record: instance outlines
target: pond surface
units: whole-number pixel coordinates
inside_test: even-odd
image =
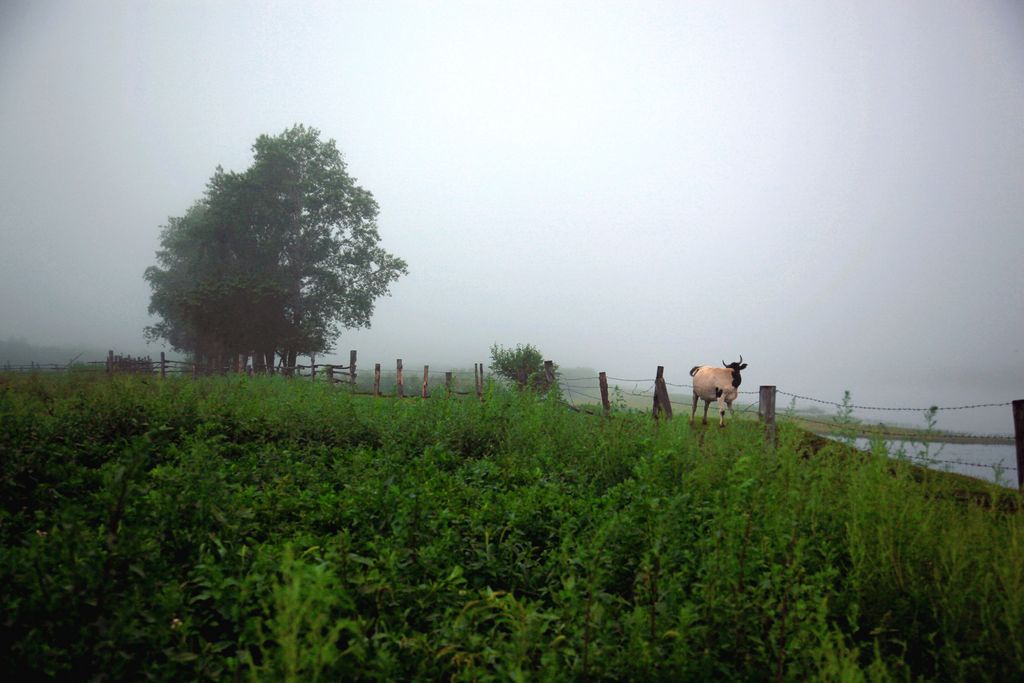
[[[1002,444],[924,443],[893,440],[885,441],[886,445],[891,457],[898,457],[902,454],[913,462],[927,466],[933,469],[954,472],[996,483],[1012,488],[1017,488],[1017,467],[1015,446]],[[856,447],[866,450],[871,450],[871,441],[865,438],[857,438],[855,442]]]

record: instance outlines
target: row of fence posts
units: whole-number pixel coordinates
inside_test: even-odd
[[[165,352],[161,352],[158,364],[149,358],[116,355],[113,350],[109,350],[105,365],[107,373],[118,372],[158,372],[161,378],[166,378],[169,364]],[[356,350],[351,350],[350,355],[350,366],[324,365],[326,375],[331,382],[342,381],[335,379],[335,370],[348,370],[348,382],[354,386],[356,381]],[[190,365],[193,379],[204,373],[201,365],[194,362]],[[235,358],[232,366],[235,372],[243,372],[247,370],[239,358]],[[317,366],[314,361],[310,366],[311,378],[315,380],[317,372]]]
[[[136,357],[115,355],[113,350],[109,350],[106,362],[106,370],[108,373],[115,372],[126,372],[130,373],[147,372],[152,372],[154,361],[148,357]],[[161,377],[165,376],[166,363],[165,354],[161,351],[160,368]]]
[[[396,396],[405,398],[405,379],[403,359],[396,359]],[[357,366],[357,354],[356,350],[350,350],[350,364],[339,368],[348,370],[348,382],[353,388],[356,384]],[[484,363],[474,363],[475,386],[476,394],[482,398],[484,387]],[[374,363],[374,376],[372,392],[374,396],[381,396],[381,363]],[[429,365],[424,365],[422,382],[420,394],[422,398],[429,398]],[[445,374],[445,387],[448,392],[452,391],[454,387],[454,373],[448,370]],[[327,365],[326,370],[328,378],[331,382],[335,382],[334,371],[340,366]],[[312,376],[315,380],[315,365]]]
[[[108,350],[108,355],[106,360],[105,367],[107,373],[122,372],[133,373],[146,372],[144,373],[158,372],[161,379],[166,378],[168,371],[168,362],[165,352],[161,352],[158,364],[150,358],[132,358],[128,356],[115,355],[114,350]],[[192,376],[194,380],[200,373],[198,364],[192,363]],[[154,371],[154,364],[158,365]]]
[[[485,366],[483,362],[474,364],[474,392],[479,399],[483,400],[485,385]],[[404,398],[406,394],[405,370],[402,359],[396,359],[396,368],[395,393],[397,397]],[[557,383],[553,361],[544,361],[544,379],[546,387],[550,388]],[[372,392],[374,396],[381,396],[381,364],[377,362],[374,366],[374,375]],[[423,371],[422,382],[419,395],[423,398],[429,398],[429,365],[423,365]],[[445,375],[444,387],[449,393],[454,391],[454,373],[446,370]],[[350,382],[354,387],[355,383],[356,352],[352,350],[350,358]],[[520,388],[527,386],[529,379],[524,371],[520,371],[517,381]],[[605,396],[607,387],[605,386]]]
[[[776,443],[776,399],[777,389],[775,385],[760,385],[759,390],[759,420],[765,424],[766,440],[774,447]],[[1014,426],[1018,490],[1024,491],[1024,399],[1011,401]],[[652,412],[655,420],[662,416],[668,419],[672,419],[672,408],[663,374],[663,366],[658,366],[656,374]],[[600,372],[599,377],[603,407],[606,415],[610,409],[606,373]]]
[[[766,439],[774,446],[776,442],[776,385],[760,385],[759,390],[759,419],[765,426]],[[1012,401],[1017,469],[1018,489],[1024,491],[1024,399]],[[672,419],[673,412],[664,375],[664,367],[658,365],[655,378],[652,415],[656,419]],[[107,360],[107,372],[122,371],[138,371],[144,365],[151,370],[153,361],[140,358],[135,359],[117,356],[110,349]],[[326,374],[330,383],[343,380],[335,380],[335,370],[347,370],[347,383],[354,388],[356,384],[357,350],[351,350],[349,366],[326,365]],[[607,373],[602,371],[598,377],[603,412],[608,415],[611,409]],[[482,401],[485,387],[483,363],[474,363],[474,384],[477,398]],[[396,359],[396,395],[401,398],[405,396],[404,368],[402,359]],[[544,361],[544,377],[547,388],[556,384],[553,361]],[[376,362],[374,369],[373,396],[381,396],[381,364]],[[429,365],[424,365],[420,397],[428,398]],[[167,365],[165,353],[160,352],[159,373],[161,378],[166,377]],[[445,372],[445,389],[450,393],[454,386],[453,372]],[[528,378],[524,369],[519,373],[518,384],[522,388],[528,384]],[[316,379],[316,364],[311,362],[311,378]],[[198,365],[193,364],[193,378],[198,372]]]
[[[106,365],[106,372],[139,371],[144,368],[147,372],[152,371],[154,362],[148,358],[133,359],[116,355],[113,350],[109,350]],[[331,384],[345,381],[354,388],[356,384],[357,372],[357,350],[351,350],[349,366],[340,366],[331,364],[323,365],[327,379]],[[474,363],[475,393],[482,400],[485,386],[484,363]],[[405,393],[403,359],[396,359],[396,392],[399,397],[404,397]],[[374,372],[373,396],[381,396],[381,364],[376,362]],[[421,398],[428,398],[429,365],[424,365],[423,380],[421,390]],[[554,385],[555,379],[552,361],[545,361],[546,378],[549,386]],[[161,378],[166,378],[168,363],[165,352],[160,352],[159,373]],[[454,373],[448,370],[445,374],[445,389],[450,392],[454,389]],[[336,379],[336,370],[347,370],[347,380]],[[192,375],[195,379],[200,373],[200,365],[192,362]],[[311,379],[316,380],[317,366],[313,360],[310,366]],[[243,370],[236,361],[235,371]]]
[[[405,386],[405,373],[402,359],[396,359],[396,372],[395,393],[397,397],[402,398],[406,397]],[[484,393],[485,384],[483,363],[474,363],[474,376],[475,394],[482,402]],[[429,365],[423,365],[422,382],[420,386],[420,398],[429,398]],[[374,367],[374,376],[372,394],[377,397],[381,396],[381,363],[376,363]],[[450,393],[454,390],[454,373],[446,370],[444,386],[446,391]],[[352,384],[355,384],[353,372]],[[353,364],[355,357],[352,351]]]

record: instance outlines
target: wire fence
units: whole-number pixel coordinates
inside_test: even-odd
[[[905,407],[874,406],[846,403],[817,398],[776,389],[777,395],[834,407],[840,410],[853,410],[922,413],[969,410],[987,408],[1010,408],[1012,401],[989,403],[980,403],[952,406]],[[655,378],[624,379],[608,376],[606,380],[634,384],[635,387],[627,393],[633,396],[652,396],[654,391]],[[1001,440],[1014,439],[1013,434],[983,434],[968,432],[943,432],[936,432],[935,436]],[[599,377],[584,377],[580,378],[560,379],[560,385],[564,390],[582,394],[578,388],[582,382],[588,388],[593,388],[591,383],[599,380]],[[835,427],[837,423],[833,420],[829,421],[817,420],[805,415],[793,413],[803,421],[824,426]],[[907,429],[883,433],[888,436],[903,437],[920,431]],[[694,385],[666,382],[668,387],[692,389]],[[738,395],[757,396],[759,391],[737,391]],[[693,402],[672,400],[673,405],[691,406]],[[744,412],[757,407],[756,402],[745,407]],[[588,398],[600,401],[599,397],[588,395]],[[644,390],[637,389],[641,385],[647,386]],[[869,430],[871,426],[863,425]]]
[[[926,408],[918,407],[890,407],[868,406],[835,402],[777,390],[778,394],[801,400],[842,408],[871,411],[910,412],[954,411],[993,407],[1008,407],[1012,405],[1012,401],[997,403],[985,403],[956,406],[930,406]]]
[[[922,407],[863,405],[847,401],[832,401],[776,388],[776,395],[792,399],[791,408],[778,415],[820,435],[848,442],[858,447],[869,447],[872,441],[882,441],[892,457],[927,467],[941,469],[968,468],[962,473],[1002,483],[1004,473],[1016,473],[1018,468],[1006,460],[1013,458],[1011,447],[982,456],[990,462],[973,461],[962,457],[941,457],[945,449],[961,449],[971,446],[1011,446],[1014,442],[1014,435],[941,430],[894,426],[881,423],[874,425],[853,415],[853,411],[919,414],[931,417],[940,412],[1005,409],[1009,412],[1012,401]],[[601,405],[603,399],[593,393],[594,384],[601,377],[575,377],[560,380],[559,387],[572,405],[583,402]],[[616,383],[621,397],[654,398],[657,378],[623,378],[606,376],[607,381]],[[836,415],[830,417],[796,409],[796,401],[805,401],[816,406],[830,406],[836,410]],[[760,400],[749,401],[738,400],[735,412],[741,415],[760,411]],[[670,395],[670,404],[693,410],[693,400],[678,400],[678,391],[675,398]],[[693,384],[664,382],[674,389],[693,390]],[[739,396],[757,396],[760,391],[737,391]]]
[[[882,440],[901,457],[917,464],[987,470],[996,481],[1003,472],[1016,472],[1018,468],[1004,461],[983,463],[959,458],[939,458],[924,450],[907,456],[905,445],[938,442],[949,444],[1005,445],[1013,443],[1014,435],[948,431],[944,430],[907,428],[880,423],[875,426],[852,415],[853,411],[934,415],[943,412],[1010,408],[1012,401],[924,407],[865,405],[829,400],[776,388],[776,395],[791,398],[791,407],[778,414],[780,418],[790,420],[815,433],[844,440]],[[362,393],[426,396],[440,389],[458,396],[482,395],[484,376],[483,363],[477,364],[472,371],[464,368],[438,369],[382,369],[378,363],[371,368],[312,362],[308,364],[276,365],[274,371],[290,376],[351,385],[352,390]],[[81,368],[114,372],[188,376],[237,372],[254,373],[252,366],[202,367],[190,362],[159,358],[118,356],[111,353],[105,361],[54,363],[3,364],[0,369],[7,372],[63,372]],[[602,376],[560,377],[556,381],[561,395],[571,409],[583,412],[603,413],[606,399],[595,393]],[[674,389],[693,390],[693,384],[667,382],[662,378],[625,378],[605,375],[606,381],[614,383],[620,407],[626,407],[632,397],[655,398],[659,381]],[[797,401],[834,408],[837,414],[830,417],[794,407]],[[735,412],[741,415],[760,412],[760,400],[737,400]],[[668,404],[693,410],[693,400],[678,400],[678,391],[675,398],[668,394]],[[738,396],[758,396],[759,391],[737,391]],[[472,386],[467,378],[473,375]]]

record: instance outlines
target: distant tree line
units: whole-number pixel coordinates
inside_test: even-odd
[[[371,193],[356,184],[333,140],[321,141],[319,130],[297,125],[276,136],[261,135],[253,146],[254,162],[241,174],[217,168],[203,196],[183,216],[170,218],[161,235],[161,247],[156,254],[157,264],[146,269],[144,276],[152,291],[149,311],[161,319],[144,331],[148,340],[163,340],[201,364],[222,365],[235,356],[252,354],[256,371],[273,368],[278,357],[288,368],[295,365],[298,356],[328,352],[342,329],[369,327],[376,298],[388,294],[390,285],[407,272],[406,262],[381,248],[376,219],[380,208]]]

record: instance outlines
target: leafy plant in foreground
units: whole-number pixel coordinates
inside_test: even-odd
[[[178,680],[310,680],[337,679],[752,680],[863,679],[1008,680],[1024,671],[1024,652],[1014,636],[1024,628],[1024,530],[1018,514],[956,501],[954,479],[780,426],[777,448],[766,448],[759,425],[738,420],[724,430],[691,430],[685,420],[654,423],[646,414],[618,414],[611,419],[576,413],[533,393],[492,389],[484,402],[446,398],[399,400],[353,396],[328,385],[271,378],[150,381],[101,377],[29,379],[0,376],[0,606],[0,670],[30,678],[61,677]]]

